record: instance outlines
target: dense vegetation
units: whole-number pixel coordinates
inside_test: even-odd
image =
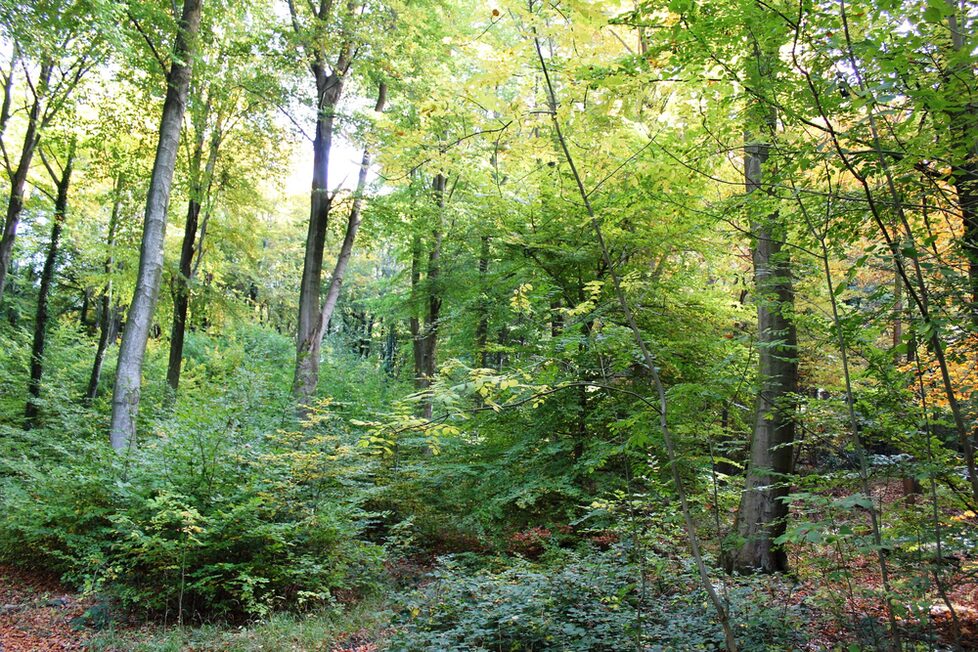
[[[978,649],[978,469],[978,9],[962,0],[636,2],[412,0],[0,0],[0,136],[6,209],[0,241],[0,568],[55,575],[95,605],[79,623],[93,649],[679,650]]]

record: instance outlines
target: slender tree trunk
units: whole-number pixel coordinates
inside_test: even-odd
[[[23,205],[26,182],[36,148],[40,139],[40,125],[42,105],[42,95],[49,82],[53,66],[46,61],[42,66],[37,84],[37,91],[30,109],[22,148],[17,167],[10,174],[11,185],[2,235],[0,238],[0,302],[2,302]]]
[[[441,292],[438,286],[440,273],[440,260],[443,236],[441,222],[445,201],[446,177],[440,173],[433,179],[433,190],[437,207],[436,223],[432,235],[432,246],[429,252],[425,283],[427,287],[427,311],[424,328],[420,341],[420,374],[418,378],[418,389],[423,390],[429,388],[434,378],[437,368],[437,349],[440,313],[442,302]],[[425,397],[422,407],[422,416],[428,420],[432,417],[432,397]]]
[[[958,7],[954,0],[947,0],[949,12],[948,21],[952,48],[948,51],[950,63],[946,72],[947,83],[945,88],[951,107],[947,112],[950,124],[951,138],[961,153],[953,162],[953,180],[963,224],[962,247],[968,262],[969,296],[970,302],[969,311],[974,329],[978,332],[978,108],[975,97],[977,91],[970,52],[966,52],[966,13]]]
[[[113,448],[118,451],[126,449],[136,431],[136,421],[140,396],[141,373],[148,338],[158,297],[163,264],[164,241],[170,193],[192,68],[195,41],[200,22],[202,0],[184,0],[174,51],[173,61],[167,79],[168,86],[162,114],[158,145],[148,193],[136,286],[133,298],[127,313],[127,321],[121,344],[113,395],[110,437]]]
[[[172,279],[173,313],[171,328],[167,375],[167,383],[175,392],[178,388],[182,367],[182,359],[190,297],[190,286],[203,253],[202,244],[205,226],[198,227],[202,204],[209,200],[213,177],[223,136],[223,119],[219,114],[210,142],[207,159],[202,173],[201,167],[204,145],[204,127],[200,127],[191,163],[191,187],[177,276]]]
[[[487,351],[489,327],[489,313],[490,309],[488,277],[490,249],[490,239],[488,235],[481,235],[481,241],[478,268],[480,284],[480,294],[478,304],[478,322],[476,332],[476,359],[480,368],[487,368]]]
[[[415,384],[416,388],[420,388],[420,384],[423,373],[423,346],[421,324],[421,320],[418,315],[421,289],[421,265],[422,247],[420,236],[416,234],[413,239],[412,246],[411,281],[412,314],[409,321],[409,325],[412,341],[413,367]]]
[[[294,393],[300,404],[306,405],[313,399],[318,381],[318,370],[322,340],[328,327],[341,293],[342,285],[362,219],[363,202],[370,162],[369,148],[364,147],[353,201],[347,223],[344,238],[333,271],[322,308],[313,327],[305,336],[308,342],[308,349],[302,353],[306,357],[304,366],[301,360],[297,360],[296,376],[294,388]],[[386,100],[386,85],[381,83],[374,111],[379,113],[383,110]],[[320,251],[320,266],[322,256]]]
[[[44,366],[44,358],[48,320],[48,304],[51,288],[53,284],[61,236],[66,218],[68,191],[74,158],[74,142],[72,144],[59,179],[55,178],[57,189],[50,240],[46,257],[41,276],[35,319],[27,402],[25,409],[25,428],[30,429],[35,426],[39,415],[39,404]]]
[[[175,392],[178,388],[182,366],[182,359],[187,317],[189,308],[191,267],[201,205],[197,199],[193,198],[189,200],[181,251],[178,274],[173,280],[173,316],[171,325],[170,342],[167,373],[167,383]]]
[[[79,320],[80,326],[89,334],[94,334],[95,321],[89,319],[89,315],[91,310],[92,298],[93,291],[90,286],[85,288],[82,294],[82,305],[80,309]]]
[[[121,319],[120,310],[115,304],[112,277],[115,265],[113,250],[122,204],[122,190],[124,179],[121,173],[116,179],[112,212],[110,216],[106,244],[109,253],[104,263],[103,269],[107,279],[106,283],[100,298],[99,315],[99,328],[100,334],[95,357],[85,395],[86,400],[90,402],[98,395],[99,385],[105,355],[108,348],[116,339]]]
[[[755,239],[753,257],[758,326],[758,348],[760,388],[746,481],[736,520],[736,530],[741,544],[727,556],[727,569],[743,573],[760,572],[772,573],[787,570],[787,558],[783,548],[774,542],[785,531],[788,506],[783,500],[789,490],[784,477],[792,472],[792,449],[795,436],[793,395],[797,392],[797,338],[790,314],[793,309],[793,291],[788,253],[782,249],[786,231],[778,222],[780,217],[775,213],[752,223],[752,229]],[[764,164],[768,158],[769,146],[766,142],[745,145],[745,184],[748,195],[762,190]]]
[[[396,327],[394,321],[388,321],[386,330],[385,343],[382,350],[383,367],[386,374],[390,377],[394,376],[396,367],[397,337]]]
[[[343,77],[335,72],[329,75],[319,66],[314,66],[313,71],[316,81],[318,102],[316,131],[313,143],[314,160],[309,221],[300,289],[297,334],[297,346],[296,365],[292,392],[299,402],[308,402],[315,392],[318,381],[320,360],[317,338],[321,338],[320,325],[321,312],[320,299],[325,241],[332,199],[328,190],[328,168],[334,128],[336,106],[343,90]]]

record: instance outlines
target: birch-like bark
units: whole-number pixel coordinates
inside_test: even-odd
[[[121,451],[130,446],[136,430],[143,362],[159,292],[163,265],[164,242],[169,200],[192,69],[196,37],[200,24],[202,0],[184,0],[171,66],[167,79],[167,91],[162,114],[157,150],[148,191],[135,292],[127,313],[127,320],[121,344],[113,394],[110,439],[114,450]]]

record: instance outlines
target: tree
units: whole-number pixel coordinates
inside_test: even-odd
[[[787,230],[780,215],[775,212],[752,219],[754,279],[754,298],[757,308],[757,338],[759,386],[748,470],[736,520],[736,532],[742,543],[728,555],[728,567],[739,572],[781,572],[787,569],[787,556],[775,540],[785,532],[788,506],[785,500],[790,488],[786,477],[792,472],[795,432],[793,403],[798,387],[797,338],[792,318],[794,299],[789,258],[785,245]],[[775,128],[772,120],[765,132],[747,133],[753,140],[744,147],[744,179],[747,195],[764,193],[764,169],[770,153],[770,145],[766,141]],[[763,202],[748,210],[765,211]]]
[[[113,184],[112,201],[105,242],[108,252],[104,260],[102,271],[105,277],[104,285],[99,299],[98,314],[99,339],[85,394],[86,399],[90,401],[97,397],[105,356],[109,346],[116,341],[121,326],[122,314],[115,295],[113,279],[116,263],[114,254],[123,204],[123,191],[126,177],[119,171]]]
[[[126,450],[135,434],[144,356],[158,296],[162,272],[167,211],[195,52],[195,41],[201,18],[202,0],[184,0],[173,49],[173,56],[167,76],[167,90],[161,118],[157,148],[147,198],[136,288],[128,310],[119,356],[113,393],[110,433],[111,445],[118,451]]]
[[[226,117],[223,113],[225,107],[219,106],[213,119],[209,114],[212,110],[210,97],[202,98],[203,106],[192,121],[194,134],[193,147],[189,164],[189,198],[177,274],[172,277],[173,315],[170,334],[170,345],[167,372],[167,382],[174,391],[178,388],[182,363],[184,339],[190,299],[190,287],[203,256],[203,238],[213,205],[212,194],[214,175],[220,148],[225,136]],[[200,222],[201,208],[206,202],[208,211]]]
[[[321,0],[319,4],[310,3],[310,16],[302,16],[294,0],[288,0],[293,29],[315,83],[315,132],[313,140],[313,171],[308,228],[300,289],[296,341],[296,362],[293,392],[300,404],[307,404],[314,395],[318,381],[320,360],[317,344],[322,338],[322,311],[320,303],[324,249],[332,201],[328,186],[329,160],[333,142],[337,110],[355,54],[352,23],[357,20],[355,3],[341,3],[340,16],[333,16],[333,1]],[[332,42],[328,37],[332,27],[340,37]]]
[[[48,321],[49,296],[54,283],[60,243],[67,213],[68,192],[75,157],[76,141],[73,137],[68,147],[64,162],[60,164],[55,154],[51,151],[46,157],[42,149],[41,157],[56,189],[50,238],[40,281],[34,327],[34,336],[31,357],[28,397],[25,409],[25,428],[29,429],[36,425],[39,414]]]
[[[437,351],[443,296],[440,276],[444,229],[443,225],[447,177],[439,171],[432,180],[432,200],[435,209],[430,223],[430,241],[426,240],[421,233],[415,233],[412,245],[411,272],[411,292],[415,304],[410,322],[414,363],[415,386],[422,393],[430,387],[437,372]],[[432,400],[430,396],[424,395],[421,410],[423,418],[430,419],[432,415]],[[422,266],[424,266],[424,276],[422,281]]]
[[[364,199],[371,159],[369,148],[365,146],[362,154],[358,178],[349,213],[343,240],[335,263],[319,318],[319,326],[312,335],[313,339],[308,355],[319,358],[323,337],[329,325],[339,298],[347,268],[353,251],[353,247],[361,224]],[[379,87],[374,112],[379,114],[383,111],[386,100],[386,85],[382,82]]]
[[[8,2],[0,3],[0,26],[13,47],[8,69],[2,73],[3,99],[0,105],[0,149],[10,186],[3,229],[0,239],[0,302],[3,297],[23,206],[25,189],[35,153],[45,129],[67,104],[83,79],[105,57],[107,36],[114,28],[114,12],[112,5],[98,0],[58,0],[47,4]],[[12,114],[13,95],[16,90],[15,75],[20,67],[27,90],[27,121],[19,154],[13,162],[2,138]]]

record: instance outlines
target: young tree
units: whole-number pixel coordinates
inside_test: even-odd
[[[102,269],[105,279],[99,299],[98,312],[98,322],[99,336],[96,351],[85,394],[86,400],[91,401],[98,396],[103,364],[108,347],[116,341],[121,325],[121,309],[118,305],[113,282],[113,276],[116,263],[114,254],[123,204],[125,177],[120,171],[113,182],[111,210],[107,230],[105,244],[107,250]]]
[[[174,391],[178,389],[181,370],[185,332],[190,299],[190,286],[203,255],[203,237],[212,207],[212,194],[214,174],[220,148],[225,136],[225,117],[223,113],[224,106],[217,109],[217,115],[211,118],[211,98],[204,98],[203,107],[192,120],[194,135],[194,144],[189,165],[189,198],[177,274],[172,277],[173,315],[170,334],[170,345],[167,372],[167,382]],[[201,207],[205,202],[208,206],[203,223],[200,222]]]
[[[68,147],[64,162],[60,163],[53,151],[46,155],[41,151],[42,160],[56,188],[51,233],[40,281],[34,327],[34,336],[31,357],[28,397],[25,409],[25,428],[30,429],[36,424],[39,413],[48,321],[49,296],[55,280],[55,270],[58,260],[59,248],[67,212],[68,192],[75,157],[76,141],[73,137]]]

